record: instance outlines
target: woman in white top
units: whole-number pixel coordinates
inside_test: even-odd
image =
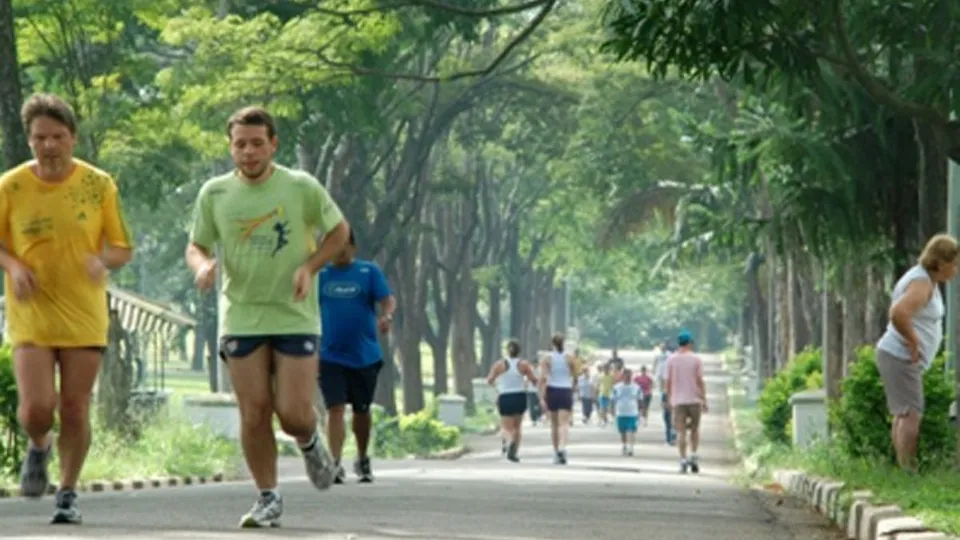
[[[891,296],[892,303],[889,313],[890,322],[876,346],[876,361],[884,386],[889,411],[894,417],[891,434],[898,461],[903,469],[914,470],[921,416],[924,410],[923,375],[940,347],[943,336],[944,300],[937,285],[951,280],[957,275],[958,244],[954,238],[942,233],[930,239],[919,259],[918,264],[906,272],[897,282]]]
[[[501,421],[501,434],[504,439],[507,459],[514,462],[519,462],[518,451],[521,438],[521,431],[522,419],[527,407],[527,400],[525,383],[528,379],[532,385],[537,385],[537,379],[530,363],[519,358],[520,346],[518,340],[510,340],[507,346],[507,358],[496,362],[492,367],[487,380],[490,385],[496,384],[498,394],[497,403]]]
[[[564,353],[564,335],[555,333],[551,341],[554,350],[541,361],[540,391],[543,408],[549,413],[552,440],[555,452],[555,464],[567,464],[566,446],[570,424],[570,420],[573,407],[573,396],[576,385],[576,362],[572,356]]]

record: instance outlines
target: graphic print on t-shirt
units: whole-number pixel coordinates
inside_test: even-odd
[[[290,229],[288,220],[284,219],[284,210],[281,205],[262,215],[251,218],[239,218],[235,219],[241,230],[240,239],[248,243],[252,250],[256,253],[275,257],[289,242]]]

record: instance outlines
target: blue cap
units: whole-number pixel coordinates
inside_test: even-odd
[[[677,344],[680,346],[684,346],[688,345],[693,342],[693,338],[691,332],[684,330],[679,333],[677,340]]]

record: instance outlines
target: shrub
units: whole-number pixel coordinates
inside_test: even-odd
[[[18,397],[13,367],[12,350],[8,343],[0,346],[0,438],[0,476],[11,475],[18,473],[26,438],[19,426],[17,418]]]
[[[393,417],[386,415],[382,407],[374,406],[372,414],[374,433],[371,452],[375,457],[390,458],[405,457],[411,455],[423,455],[456,447],[460,442],[460,432],[457,428],[447,426],[437,420],[435,407],[425,409],[417,413]]]
[[[842,398],[831,406],[830,415],[831,428],[838,443],[849,456],[878,458],[895,463],[895,454],[890,437],[892,419],[887,409],[883,384],[877,368],[874,348],[867,346],[857,350],[857,359],[850,367],[848,376],[842,383]],[[945,361],[941,355],[935,359],[931,367],[924,375],[925,413],[922,420],[918,456],[922,466],[937,464],[953,450],[953,438],[949,421],[949,407],[954,398],[953,389],[944,371]]]
[[[822,375],[818,378],[813,375],[822,371],[822,363],[820,349],[809,347],[798,354],[779,372],[772,378],[765,383],[758,402],[758,408],[764,434],[770,441],[782,443],[789,443],[790,437],[786,431],[791,419],[792,414],[789,402],[791,396],[796,393],[810,388],[810,384],[820,384],[817,388],[822,387]]]

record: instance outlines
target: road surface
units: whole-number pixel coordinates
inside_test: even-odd
[[[634,458],[622,457],[614,428],[579,424],[572,430],[568,466],[553,466],[548,432],[544,427],[528,428],[518,465],[501,460],[497,436],[473,439],[474,452],[457,461],[403,461],[374,463],[378,481],[372,485],[347,484],[323,493],[314,491],[303,477],[298,462],[283,463],[281,489],[286,502],[282,530],[237,530],[238,518],[251,504],[256,491],[246,482],[81,495],[80,504],[86,520],[82,526],[47,525],[53,500],[30,501],[13,498],[0,502],[0,538],[151,539],[214,540],[233,538],[258,539],[280,537],[323,540],[384,540],[411,539],[434,540],[662,539],[677,540],[833,540],[841,537],[821,517],[775,495],[742,489],[729,482],[736,466],[728,438],[720,365],[713,358],[708,369],[711,411],[704,419],[705,440],[701,449],[702,474],[679,476],[676,450],[664,444],[658,408],[651,412],[650,425],[640,431]],[[627,357],[628,362],[651,362],[649,357]]]

